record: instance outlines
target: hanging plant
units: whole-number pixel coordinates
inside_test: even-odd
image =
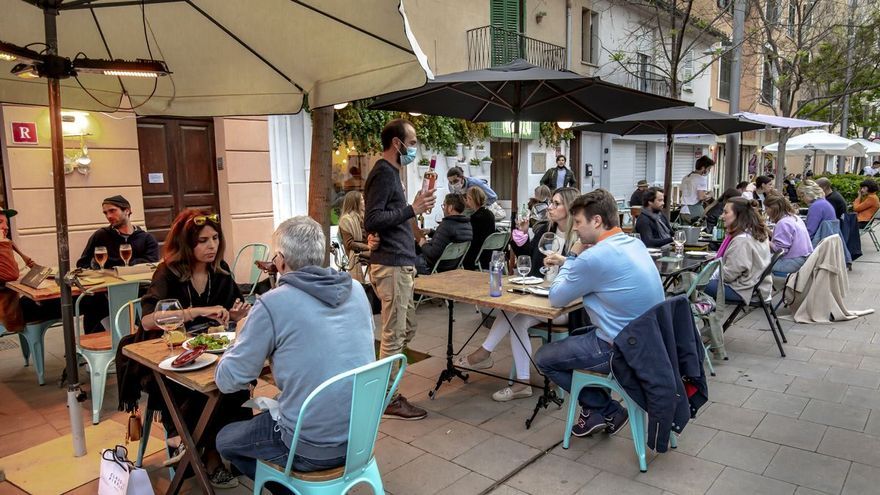
[[[562,129],[557,126],[555,122],[540,122],[540,143],[542,146],[553,147],[559,146],[562,141],[567,141],[574,138],[573,132],[569,129]]]

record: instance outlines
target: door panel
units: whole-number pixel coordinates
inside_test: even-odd
[[[142,118],[138,120],[138,134],[144,196],[146,227],[155,237],[162,244],[175,217],[185,208],[196,208],[219,211],[216,172],[214,161],[213,122],[209,120]]]
[[[512,180],[513,160],[512,156],[513,146],[510,140],[492,141],[490,144],[490,155],[492,158],[492,162],[490,174],[491,186],[498,196],[499,200],[510,200],[512,197]],[[516,204],[512,206],[516,209]]]

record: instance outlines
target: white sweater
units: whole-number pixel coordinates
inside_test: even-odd
[[[737,292],[744,301],[749,302],[752,296],[751,292],[761,274],[767,267],[771,260],[769,241],[758,242],[750,233],[742,233],[732,239],[722,259],[722,266],[724,282]],[[765,298],[769,297],[772,287],[772,277],[768,277],[761,283],[760,290]]]

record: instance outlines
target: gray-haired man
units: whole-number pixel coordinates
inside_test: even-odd
[[[276,420],[267,412],[250,420],[226,425],[217,436],[217,448],[221,455],[249,477],[254,478],[257,459],[285,465],[289,452],[292,436],[301,406],[308,395],[319,385],[331,377],[374,361],[372,310],[362,286],[345,273],[322,267],[325,239],[320,225],[309,217],[299,216],[283,222],[273,234],[274,264],[281,275],[278,286],[258,299],[236,341],[219,362],[215,374],[217,386],[223,394],[246,389],[260,374],[266,359],[271,359],[272,372],[279,389],[279,415]],[[302,426],[292,468],[299,471],[317,471],[344,465],[347,446],[351,387],[332,387],[319,394],[310,404],[307,419]]]

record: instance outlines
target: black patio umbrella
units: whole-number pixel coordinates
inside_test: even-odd
[[[672,147],[675,134],[709,134],[718,135],[762,129],[766,124],[739,117],[691,106],[676,107],[642,112],[610,119],[603,123],[577,126],[572,130],[623,135],[666,135],[666,155],[664,179],[664,196],[669,197],[672,179]],[[667,201],[665,209],[669,209],[670,201]]]
[[[686,105],[683,101],[639,91],[567,71],[559,71],[538,67],[523,60],[515,60],[509,64],[492,68],[467,71],[438,76],[420,88],[395,92],[381,96],[371,105],[371,109],[402,111],[461,118],[476,122],[514,122],[515,146],[513,160],[513,204],[517,199],[519,121],[532,121],[604,122],[612,118],[639,112]]]

